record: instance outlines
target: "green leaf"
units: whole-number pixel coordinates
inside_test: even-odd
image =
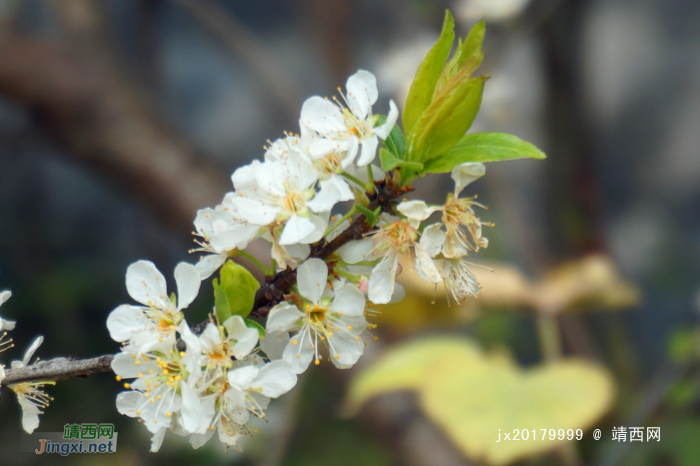
[[[260,285],[253,275],[244,267],[230,260],[224,264],[220,271],[220,281],[213,280],[215,299],[215,303],[217,318],[220,322],[224,322],[229,317],[233,315],[239,315],[245,318],[249,315],[253,308],[255,295]]]
[[[384,142],[386,148],[394,154],[397,158],[402,159],[404,155],[406,146],[405,138],[398,125],[395,125],[387,138]]]
[[[443,68],[446,62],[454,40],[454,20],[448,9],[445,14],[441,36],[428,53],[419,68],[409,90],[402,117],[402,125],[406,134],[410,134],[421,115],[430,104],[437,84]]]
[[[213,280],[213,285],[215,301],[215,310],[218,322],[224,322],[231,316],[231,312],[229,303],[228,298],[223,288],[219,285],[219,281],[216,279]]]
[[[435,97],[439,94],[448,82],[462,69],[466,68],[469,76],[478,68],[483,60],[483,55],[482,46],[485,35],[485,23],[484,19],[472,27],[472,28],[463,43],[460,39],[457,50],[451,59],[444,68],[435,90]]]
[[[383,147],[380,151],[380,157],[382,170],[386,172],[390,171],[398,167],[402,167],[417,171],[423,170],[423,164],[416,162],[405,161],[396,157],[393,153]]]
[[[369,226],[373,227],[378,221],[379,219],[378,215],[374,212],[360,205],[355,206],[355,208],[360,212],[365,215],[366,218],[369,225]]]
[[[438,157],[426,163],[423,173],[442,173],[451,171],[456,166],[468,162],[487,162],[518,159],[522,158],[545,159],[546,155],[535,146],[512,135],[501,133],[477,133],[467,135],[461,138],[458,143]]]
[[[441,154],[454,146],[464,135],[470,127],[478,111],[481,101],[483,87],[486,77],[468,78],[466,67],[458,73],[435,99],[421,116],[409,138],[406,159],[413,161],[424,162]]]
[[[244,321],[247,327],[250,328],[254,328],[258,330],[260,339],[265,338],[266,334],[265,330],[263,326],[257,322],[251,319],[245,317]]]

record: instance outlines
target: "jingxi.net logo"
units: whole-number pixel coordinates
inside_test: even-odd
[[[115,453],[117,444],[117,434],[114,430],[114,424],[102,424],[91,423],[87,424],[66,424],[63,432],[37,432],[29,436],[21,436],[20,451],[38,454],[58,454],[65,456],[76,453]]]

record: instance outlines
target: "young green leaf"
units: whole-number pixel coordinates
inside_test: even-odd
[[[449,172],[456,166],[468,162],[487,162],[518,159],[523,158],[543,159],[547,156],[535,146],[512,135],[501,133],[474,133],[462,137],[458,143],[438,157],[427,162],[422,173],[440,173]]]
[[[215,301],[215,310],[217,319],[219,322],[223,322],[227,320],[231,316],[231,312],[227,295],[223,288],[219,285],[219,281],[215,278],[212,283],[213,285]]]
[[[365,207],[359,205],[355,207],[360,213],[364,214],[370,227],[372,227],[377,223],[379,219],[378,215],[374,211],[370,210]]]
[[[266,334],[265,330],[263,326],[257,322],[251,319],[245,317],[244,321],[247,327],[249,328],[253,328],[257,329],[259,334],[259,338],[261,339],[265,338]]]
[[[467,70],[463,69],[450,81],[421,116],[408,140],[406,159],[423,163],[445,152],[457,143],[464,135],[470,127],[478,111],[483,91],[483,87],[486,77],[468,78]]]
[[[220,271],[220,281],[214,280],[214,287],[216,311],[219,322],[223,322],[229,317],[233,315],[238,315],[245,317],[249,315],[253,308],[255,295],[260,285],[253,275],[244,267],[230,260],[224,264]]]
[[[404,136],[399,127],[396,124],[383,144],[399,159],[403,159],[405,151],[406,145]]]
[[[483,60],[483,55],[482,46],[485,35],[485,22],[482,20],[473,26],[463,43],[460,39],[456,52],[443,70],[435,90],[434,96],[438,95],[449,81],[454,78],[458,71],[466,68],[466,71],[469,76],[478,68]]]
[[[406,100],[402,117],[402,125],[406,134],[410,133],[423,112],[430,104],[438,81],[448,57],[454,40],[454,20],[448,9],[445,14],[441,36],[428,53],[420,66],[412,83]]]
[[[397,157],[390,151],[384,148],[380,149],[380,150],[380,158],[382,170],[386,172],[390,171],[398,167],[407,168],[417,171],[423,170],[423,164],[416,162],[405,161]]]

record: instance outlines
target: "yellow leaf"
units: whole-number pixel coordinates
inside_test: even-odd
[[[612,260],[604,255],[597,254],[588,256],[576,261],[568,263],[548,274],[541,282],[538,288],[534,293],[535,298],[534,305],[539,309],[550,312],[559,312],[573,310],[621,309],[633,306],[639,302],[641,293],[635,285],[623,279]]]
[[[383,354],[376,362],[360,371],[352,380],[349,387],[344,409],[345,414],[352,415],[366,402],[372,398],[384,393],[405,390],[417,390],[429,367],[441,359],[450,356],[459,356],[464,363],[480,356],[480,351],[476,344],[466,339],[447,336],[416,340],[394,346]]]
[[[609,409],[613,399],[614,387],[613,380],[605,368],[583,360],[571,359],[524,371],[506,358],[490,356],[478,358],[453,355],[434,365],[422,379],[420,403],[427,415],[473,460],[496,466],[509,464],[514,461],[549,451],[564,441],[558,440],[558,430],[563,429],[566,435],[571,428],[574,435],[577,429],[585,430]],[[521,438],[525,435],[522,431],[527,430],[528,440],[505,440],[503,434],[499,443],[499,429],[513,438],[514,429],[519,429]],[[549,428],[557,431],[556,440],[550,440]],[[548,429],[543,441],[541,429]]]

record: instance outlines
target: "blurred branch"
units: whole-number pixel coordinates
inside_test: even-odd
[[[209,0],[172,0],[188,11],[203,25],[221,40],[223,44],[249,64],[269,89],[270,93],[265,93],[265,97],[272,100],[275,108],[282,107],[288,120],[296,122],[299,117],[299,108],[302,98],[298,92],[298,87],[290,85],[290,76],[278,67],[278,61],[267,47],[256,37],[254,33],[243,24],[228,10]]]
[[[102,60],[92,59],[96,55],[80,56],[62,47],[5,30],[0,33],[0,92],[8,99],[30,108],[50,136],[62,145],[65,154],[104,174],[107,179],[114,180],[132,195],[145,204],[158,219],[168,225],[191,228],[191,221],[197,209],[217,202],[230,186],[226,176],[208,161],[143,105],[145,99],[136,85],[118,74]]]

